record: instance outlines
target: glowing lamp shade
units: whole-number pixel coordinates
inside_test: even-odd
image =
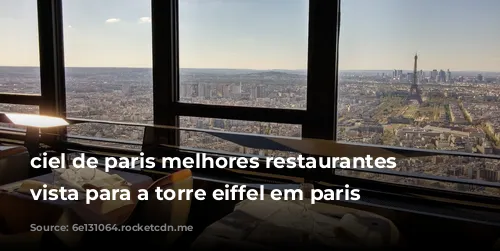
[[[5,117],[10,120],[12,124],[23,126],[31,127],[44,128],[57,127],[64,126],[68,126],[69,124],[68,122],[61,118],[47,116],[26,114],[5,113]]]

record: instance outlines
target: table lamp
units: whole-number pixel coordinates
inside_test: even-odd
[[[65,126],[70,125],[67,121],[61,118],[39,115],[30,114],[8,113],[0,113],[0,122],[20,126],[24,126],[27,128],[26,131],[25,148],[26,147],[31,157],[38,156],[39,152],[40,132],[40,128],[53,128]]]

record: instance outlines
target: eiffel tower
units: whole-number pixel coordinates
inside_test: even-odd
[[[414,62],[414,66],[413,79],[412,84],[410,88],[409,95],[407,98],[407,102],[409,102],[413,100],[416,100],[419,104],[423,104],[422,103],[421,91],[418,85],[417,65],[418,57],[415,53]]]

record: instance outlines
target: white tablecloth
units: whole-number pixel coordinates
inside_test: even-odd
[[[254,250],[258,249],[269,250],[287,248],[314,248],[314,250],[329,249],[336,247],[370,247],[374,245],[381,247],[394,245],[398,242],[399,232],[391,221],[378,215],[350,208],[342,207],[329,204],[319,203],[310,206],[308,210],[304,211],[304,207],[300,203],[280,201],[274,201],[268,197],[262,201],[244,201],[238,204],[233,212],[222,219],[209,226],[192,245],[192,249],[207,249],[228,247],[232,249]],[[379,234],[381,241],[375,244],[336,232],[342,226],[341,219],[346,213],[353,214],[365,220],[371,225],[379,225],[378,228],[370,228]]]

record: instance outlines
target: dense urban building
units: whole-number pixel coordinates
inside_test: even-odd
[[[411,148],[458,151],[483,154],[500,154],[500,112],[497,105],[500,93],[500,78],[498,73],[453,72],[440,71],[436,76],[434,69],[427,77],[418,68],[415,56],[415,69],[411,71],[369,71],[341,72],[339,83],[338,138],[342,141],[389,145]],[[182,102],[216,105],[246,106],[297,109],[306,109],[306,71],[282,71],[181,69],[181,82],[179,93]],[[152,78],[150,69],[117,68],[66,68],[68,117],[143,123],[152,123]],[[397,169],[401,171],[488,181],[500,182],[500,170],[498,161],[461,157],[440,156],[399,160]],[[180,117],[181,127],[295,137],[301,137],[301,126],[297,125],[192,117]],[[181,132],[181,145],[185,146],[248,154],[288,156],[294,153],[249,149],[200,132]],[[69,127],[70,134],[92,137],[142,141],[143,129],[130,126],[83,124]],[[13,86],[18,93],[39,93],[37,70],[33,68],[1,67],[0,72],[0,82],[7,83],[0,86],[0,92],[12,91]],[[463,186],[452,183],[437,182],[379,174],[339,171],[343,174],[394,182],[439,187],[470,192],[478,192],[497,195],[498,191],[475,186]],[[11,105],[0,105],[1,111],[37,113],[37,109],[29,106]],[[410,98],[420,102],[407,102]]]

